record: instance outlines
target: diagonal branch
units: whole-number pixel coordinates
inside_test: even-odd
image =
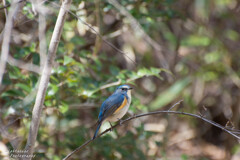
[[[8,12],[7,14],[7,8],[4,8],[5,16],[7,20],[7,16]],[[6,6],[6,0],[3,0],[3,5]]]
[[[34,72],[38,74],[42,74],[41,73],[40,67],[36,65],[31,63],[27,63],[23,61],[19,60],[18,60],[14,58],[10,55],[8,55],[8,57],[7,62],[11,65],[19,67],[19,68]]]
[[[10,143],[13,148],[13,149],[17,149],[17,148],[19,144],[18,137],[11,134],[10,134],[6,128],[6,127],[3,123],[2,119],[0,119],[0,134],[2,137],[3,138],[8,139]]]
[[[108,129],[107,129],[100,134],[94,139],[91,139],[87,141],[83,144],[67,155],[63,160],[67,160],[74,154],[78,152],[87,145],[93,141],[97,138],[101,136],[115,128],[131,120],[142,117],[147,116],[161,114],[169,114],[184,115],[192,117],[203,120],[204,121],[218,128],[219,128],[233,136],[239,140],[240,140],[240,136],[238,135],[237,135],[239,131],[237,130],[236,130],[229,129],[213,121],[203,117],[202,116],[190,113],[183,112],[177,111],[171,111],[171,109],[175,107],[175,106],[180,104],[183,100],[178,101],[178,102],[171,106],[169,110],[159,111],[152,112],[135,115],[128,118],[124,120],[121,120],[121,122],[115,125]]]
[[[120,11],[120,13],[128,18],[130,22],[130,25],[132,29],[135,33],[137,35],[144,38],[145,41],[156,50],[159,54],[160,55],[158,55],[161,62],[162,67],[168,69],[169,69],[169,66],[164,55],[163,54],[163,50],[162,46],[161,46],[147,34],[139,23],[124,7],[116,0],[109,0],[107,1]]]
[[[7,1],[3,0],[3,5],[4,6],[0,7],[0,10],[4,9],[4,10],[11,6],[11,4],[6,4],[6,2]],[[20,0],[16,3],[21,3],[22,2],[27,0]],[[6,13],[6,12],[5,11],[5,13]]]
[[[70,14],[75,17],[85,25],[94,33],[105,43],[112,48],[118,52],[116,53],[120,53],[127,57],[128,59],[132,61],[134,65],[137,65],[137,63],[132,59],[124,52],[120,49],[115,46],[115,45],[111,43],[107,40],[103,37],[105,36],[103,36],[90,25],[92,24],[88,24],[88,23],[84,21],[79,17],[71,11],[69,10],[68,9],[69,14]],[[57,7],[59,7],[59,5],[54,2],[49,2],[52,4]]]
[[[26,155],[28,155],[28,156],[27,160],[31,158],[34,151],[34,146],[36,139],[38,131],[41,115],[42,110],[48,84],[54,60],[56,55],[56,51],[59,43],[63,27],[66,18],[67,12],[68,8],[69,9],[71,2],[71,0],[67,0],[63,1],[61,9],[60,9],[56,24],[53,33],[48,52],[47,60],[45,63],[40,81],[39,87],[34,107],[32,113],[32,119],[29,132],[27,143],[25,147],[26,152],[27,151]]]
[[[10,9],[10,11],[7,17],[6,23],[4,29],[3,36],[3,40],[1,52],[0,63],[0,86],[2,83],[2,81],[6,66],[7,58],[8,60],[9,48],[11,36],[13,25],[13,21],[15,12],[17,11],[17,5],[19,4],[14,2],[17,0],[14,0],[12,5]]]
[[[4,9],[8,7],[12,6],[11,8],[14,6],[17,6],[14,13],[12,21],[14,27],[15,26],[16,26],[17,23],[19,23],[19,16],[21,13],[21,11],[25,4],[26,0],[13,0],[11,4],[7,4],[6,6],[2,7],[0,7],[0,11],[2,9]],[[4,28],[1,33],[0,36],[0,45],[3,41],[3,38],[5,38],[4,34],[5,30],[5,28]],[[8,12],[8,16],[9,18],[9,14]],[[9,19],[8,17],[7,20]],[[9,10],[11,11],[11,9]]]

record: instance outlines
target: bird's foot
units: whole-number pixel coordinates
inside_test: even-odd
[[[117,119],[119,120],[119,125],[121,126],[123,121],[121,119]]]

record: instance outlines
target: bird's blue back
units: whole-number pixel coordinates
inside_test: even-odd
[[[102,124],[107,118],[111,116],[110,120],[112,118],[114,117],[111,117],[115,115],[119,116],[118,114],[119,112],[119,108],[121,110],[125,106],[129,107],[130,101],[131,101],[131,97],[128,97],[127,91],[130,89],[132,89],[130,86],[126,85],[122,85],[118,87],[113,94],[104,101],[101,106],[100,111],[98,118],[98,125],[94,135],[93,138],[94,140],[97,136],[97,134]],[[123,111],[125,112],[121,112],[120,110],[120,118],[126,113],[126,110]],[[128,104],[126,105],[126,100]],[[118,113],[116,113],[117,111]]]
[[[98,120],[99,118],[99,122],[101,122],[106,118],[114,113],[118,108],[119,107],[121,106],[123,102],[125,97],[128,98],[127,94],[119,93],[115,93],[113,94],[104,101],[101,106],[99,115]]]

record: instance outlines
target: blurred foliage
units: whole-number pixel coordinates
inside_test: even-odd
[[[129,17],[124,16],[111,4],[106,1],[94,0],[75,0],[71,6],[71,11],[81,19],[79,20],[70,13],[65,23],[57,51],[57,55],[48,86],[36,146],[36,159],[43,159],[60,160],[70,152],[92,137],[101,104],[115,89],[117,85],[105,86],[112,83],[123,84],[127,83],[133,86],[133,98],[129,113],[131,115],[166,108],[180,99],[184,99],[182,111],[198,113],[222,125],[232,122],[235,128],[240,128],[240,90],[240,44],[240,10],[240,2],[236,0],[220,0],[216,1],[198,0],[141,0],[126,0],[118,1],[139,23],[147,34],[164,48],[161,54],[146,42],[146,37],[133,34],[139,32],[137,28],[131,28]],[[209,125],[202,122],[184,117],[167,116],[159,115],[134,120],[118,128],[98,139],[73,156],[74,159],[177,159],[185,160],[192,159],[206,160],[211,159],[232,159],[236,156],[239,160],[240,147],[236,139]],[[19,137],[22,141],[20,148],[26,143],[29,127],[40,75],[8,64],[0,91],[0,117],[5,125],[12,124],[7,128],[10,133]],[[27,2],[22,11],[24,16],[21,22],[14,27],[10,49],[10,53],[13,58],[40,66],[38,31],[38,16],[33,14],[31,2]],[[59,8],[59,1],[46,1],[45,6],[50,10],[46,15],[46,40],[49,45]],[[80,21],[86,21],[106,39],[120,49],[126,52],[127,56],[117,52],[101,40],[96,40],[97,35]],[[169,69],[163,69],[158,55],[163,54],[166,58]],[[2,31],[5,21],[4,11],[0,9],[0,30]],[[1,141],[10,149],[9,139],[0,137]],[[136,61],[135,65],[131,60]]]

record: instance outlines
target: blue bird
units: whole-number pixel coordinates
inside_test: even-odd
[[[121,85],[118,87],[117,88],[114,93],[103,102],[101,106],[100,111],[98,118],[97,124],[98,124],[97,128],[93,137],[93,139],[95,139],[101,126],[103,122],[107,121],[111,124],[110,122],[115,122],[121,119],[127,112],[129,108],[131,101],[131,90],[132,88],[128,85],[124,84],[126,85]]]

